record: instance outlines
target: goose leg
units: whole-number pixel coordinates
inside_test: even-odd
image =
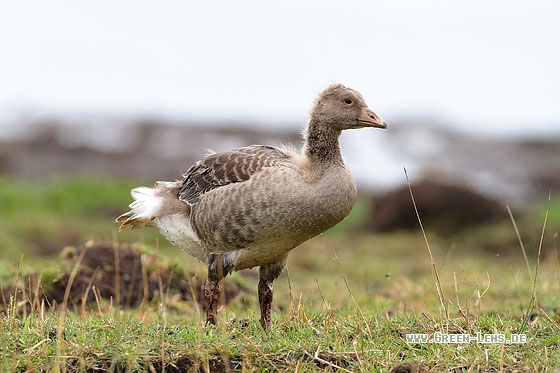
[[[264,330],[270,330],[272,326],[271,313],[271,307],[273,299],[274,288],[273,287],[273,282],[281,273],[285,266],[285,260],[280,263],[266,265],[259,268],[259,272],[260,278],[258,286],[258,292],[261,314],[260,322]]]
[[[219,301],[222,289],[221,284],[219,280],[211,280],[209,277],[205,285],[205,291],[206,313],[206,322],[213,325],[217,325],[217,313]]]
[[[208,278],[205,284],[205,292],[206,314],[206,322],[213,325],[217,325],[217,317],[218,307],[223,287],[220,281],[228,274],[224,272],[223,263],[221,255],[212,255],[210,258],[208,268]]]
[[[274,287],[273,289],[272,281],[260,279],[258,286],[258,294],[260,306],[261,313],[261,317],[260,322],[263,329],[267,330],[271,329],[272,325],[271,316],[271,308],[273,297]]]

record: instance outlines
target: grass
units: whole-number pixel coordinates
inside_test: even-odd
[[[248,324],[234,320],[216,328],[207,328],[199,322],[176,317],[164,319],[139,320],[134,313],[110,314],[104,317],[89,317],[83,319],[71,314],[65,321],[63,339],[56,334],[57,317],[17,320],[11,325],[3,325],[1,333],[9,338],[2,349],[2,367],[4,371],[19,371],[42,369],[67,369],[88,370],[118,368],[129,371],[146,370],[165,364],[170,371],[175,366],[185,365],[206,367],[223,364],[232,368],[253,371],[291,370],[312,371],[321,368],[352,371],[388,370],[398,364],[406,362],[425,364],[434,370],[454,368],[477,370],[531,370],[539,367],[558,368],[557,361],[558,330],[550,324],[542,322],[530,329],[529,343],[516,345],[474,343],[457,345],[433,344],[407,344],[403,335],[410,332],[429,333],[438,332],[465,333],[464,327],[458,327],[426,315],[413,313],[394,315],[390,317],[367,313],[363,315],[347,310],[300,313],[291,319],[277,320],[274,330],[264,334],[257,322]],[[470,333],[512,333],[518,321],[489,314],[480,319]]]
[[[9,306],[0,311],[0,371],[355,371],[389,371],[393,368],[439,371],[554,371],[560,369],[560,266],[557,252],[560,200],[553,200],[538,206],[516,222],[527,251],[529,272],[511,222],[473,228],[456,237],[438,237],[426,227],[426,242],[419,232],[399,232],[376,234],[352,231],[360,217],[352,216],[340,227],[302,245],[290,255],[287,271],[276,281],[273,319],[276,326],[267,334],[259,326],[255,271],[242,271],[228,281],[240,281],[250,291],[241,293],[221,309],[218,327],[205,326],[197,306],[188,304],[170,293],[162,292],[152,301],[133,308],[121,308],[110,299],[99,298],[86,309],[66,309],[34,301],[35,296],[29,289],[15,294]],[[74,179],[35,184],[0,178],[0,246],[4,255],[0,258],[0,286],[23,278],[28,272],[42,272],[44,285],[66,266],[55,252],[69,245],[79,246],[89,238],[138,245],[157,254],[162,262],[179,262],[179,266],[204,276],[204,266],[169,245],[152,229],[116,234],[116,226],[111,220],[129,204],[128,188],[139,183]],[[506,336],[523,331],[529,340],[524,344],[483,344],[474,342],[461,344],[407,343],[406,333],[438,333],[502,333]],[[548,215],[538,273],[535,281],[536,255],[546,210]],[[535,308],[528,313],[534,288],[536,296]],[[367,206],[361,204],[356,214],[367,214]],[[434,267],[426,250],[427,240],[432,251]],[[435,267],[438,279],[431,273]]]

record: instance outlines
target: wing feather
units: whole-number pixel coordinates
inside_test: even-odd
[[[288,152],[282,150],[271,146],[255,145],[241,148],[221,153],[210,155],[191,166],[183,176],[182,184],[179,190],[179,199],[191,205],[196,204],[202,195],[214,189],[233,183],[246,181],[264,168],[283,164],[290,156]]]

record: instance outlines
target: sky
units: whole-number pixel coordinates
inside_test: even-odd
[[[556,1],[426,1],[404,0],[378,1],[159,1],[28,1],[3,2],[0,8],[0,124],[8,124],[25,115],[79,113],[143,115],[240,121],[265,125],[305,124],[310,106],[318,92],[332,82],[340,82],[360,91],[373,109],[390,124],[422,118],[432,118],[457,129],[493,136],[546,136],[560,133],[560,4]]]

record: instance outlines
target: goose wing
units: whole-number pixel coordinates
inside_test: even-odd
[[[243,182],[249,179],[264,168],[283,164],[290,156],[282,150],[271,146],[255,145],[241,148],[221,153],[211,155],[197,162],[189,168],[183,177],[178,196],[180,200],[187,203],[192,206],[197,203],[202,195],[214,189],[233,183]]]

